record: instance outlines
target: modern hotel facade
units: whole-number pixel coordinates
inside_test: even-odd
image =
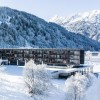
[[[27,61],[31,59],[33,59],[36,64],[41,64],[42,62],[46,64],[55,65],[69,65],[73,64],[76,65],[80,64],[84,64],[84,50],[67,49],[57,49],[51,48],[43,49],[45,48],[33,49],[35,48],[31,49],[15,49],[11,48],[13,49],[0,49],[0,58],[4,60],[7,60],[8,62],[8,64],[15,65],[24,65],[25,63],[25,61]]]

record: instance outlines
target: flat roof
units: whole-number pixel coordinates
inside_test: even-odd
[[[10,49],[20,50],[40,50],[38,49],[46,50],[44,49],[49,50],[82,50],[84,49],[80,49],[68,48],[0,48],[0,50],[4,50],[2,49],[7,50],[12,50]]]

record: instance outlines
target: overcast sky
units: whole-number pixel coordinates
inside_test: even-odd
[[[61,16],[67,16],[75,13],[89,11],[95,10],[99,10],[100,8],[100,0],[0,0],[0,6],[5,6],[16,9],[23,11],[25,11],[35,15],[46,20],[48,20],[52,17],[56,15]]]

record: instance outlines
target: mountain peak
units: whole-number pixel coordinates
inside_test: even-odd
[[[76,14],[69,17],[63,18],[65,17],[57,17],[57,20],[56,18],[51,20],[51,21],[56,23],[62,26],[68,30],[72,32],[81,34],[92,39],[97,41],[100,42],[100,27],[99,29],[100,25],[100,10],[94,10],[92,11],[81,13]]]
[[[92,12],[95,14],[100,14],[100,10],[93,10]]]
[[[73,15],[64,17],[59,17],[61,16],[56,15],[49,20],[49,21],[54,22],[57,20],[62,20],[65,21],[63,20],[68,19],[72,18],[70,19],[82,18],[80,19],[92,16],[96,16],[96,15],[100,14],[100,10],[94,10],[92,11],[80,13],[77,13]]]
[[[56,15],[50,19],[49,22],[55,22],[55,21],[60,23],[60,22],[64,20],[64,18],[62,17],[58,17],[60,16]]]

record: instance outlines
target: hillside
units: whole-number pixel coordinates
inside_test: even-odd
[[[83,13],[79,13],[71,16],[69,17],[64,17],[66,18],[62,17],[56,16],[51,19],[51,20],[49,21],[54,22],[64,27],[68,30],[75,33],[79,33],[83,35],[92,39],[100,42],[100,10],[94,10],[92,11]]]
[[[44,20],[37,17],[33,15],[29,14],[25,12],[19,11],[5,7],[0,7],[0,48],[73,48],[89,50],[100,50],[100,43],[88,38],[81,35],[70,32],[66,30],[62,27],[56,24],[49,22],[44,21]]]

